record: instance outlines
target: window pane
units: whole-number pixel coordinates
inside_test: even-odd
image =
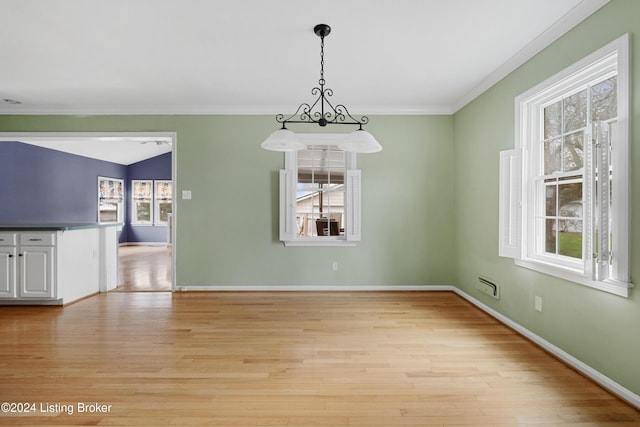
[[[319,212],[317,199],[318,197],[318,192],[314,191],[298,191],[296,197],[297,201],[297,205],[296,212],[299,214],[310,214]]]
[[[608,120],[617,116],[617,78],[614,76],[598,84],[591,87],[591,116],[593,121],[600,120]]]
[[[547,139],[554,137],[560,136],[562,133],[562,101],[559,101],[545,108],[544,109],[544,138]]]
[[[583,149],[583,144],[584,134],[580,132],[569,135],[564,138],[563,153],[563,171],[571,171],[581,169],[583,165],[584,154]]]
[[[563,100],[564,122],[564,132],[568,132],[586,127],[587,113],[587,91],[586,89]]]
[[[572,218],[574,217],[581,218],[583,217],[582,190],[582,183],[573,183],[569,184],[563,184],[559,185],[559,216]]]
[[[311,146],[304,150],[300,150],[297,154],[298,168],[298,183],[340,184],[344,182],[344,171],[345,165],[344,152],[334,147],[322,146]]]
[[[172,203],[170,202],[160,202],[159,205],[159,220],[162,222],[168,222],[168,216],[172,211]]]
[[[297,226],[297,236],[303,236],[307,237],[316,236],[315,220],[317,217],[316,215],[306,214],[298,214],[296,218]]]
[[[546,182],[551,182],[555,183],[551,185],[546,185],[545,190],[545,214],[548,216],[556,216],[557,202],[556,192],[557,187],[555,184],[556,180],[555,179],[551,180],[544,181]]]
[[[296,235],[299,236],[308,236],[308,231],[306,230],[307,224],[307,220],[306,216],[302,215],[297,215],[296,218],[296,225],[297,231]]]
[[[545,222],[545,251],[549,253],[556,254],[556,219],[546,219]]]
[[[99,208],[99,222],[117,222],[118,218],[118,203],[100,203]]]
[[[151,202],[136,202],[136,221],[140,222],[151,223]]]
[[[317,218],[315,222],[316,224],[316,231],[317,235],[322,236],[336,236],[340,234],[338,221],[335,219],[327,217]]]
[[[344,210],[344,192],[341,185],[340,190],[321,191],[320,193],[322,201],[322,213],[330,214],[331,213],[342,213]]]
[[[544,174],[547,175],[551,174],[555,172],[561,172],[561,166],[562,140],[558,138],[544,142]]]
[[[570,220],[559,220],[558,222],[560,230],[558,238],[558,254],[580,259],[582,258],[582,220],[578,219],[574,219]]]

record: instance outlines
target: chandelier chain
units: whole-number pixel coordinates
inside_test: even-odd
[[[296,112],[289,116],[282,114],[276,114],[276,121],[283,124],[282,128],[286,130],[286,124],[291,123],[315,123],[322,127],[332,124],[358,125],[361,131],[363,125],[367,124],[369,120],[367,116],[362,116],[358,119],[352,116],[344,104],[340,104],[334,105],[329,101],[329,97],[333,96],[333,90],[329,88],[325,88],[324,67],[325,62],[324,57],[325,36],[329,34],[331,29],[328,25],[318,24],[314,29],[315,34],[319,36],[321,40],[320,47],[320,73],[319,86],[312,88],[311,93],[317,96],[314,102],[300,104]]]
[[[322,36],[321,39],[321,48],[320,57],[321,59],[320,66],[321,64],[320,77],[319,83],[322,87],[325,83],[324,76],[324,36]]]

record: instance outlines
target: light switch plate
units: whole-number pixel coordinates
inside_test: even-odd
[[[538,296],[535,296],[534,301],[534,307],[536,311],[541,312],[542,312],[542,297]]]
[[[182,199],[184,200],[188,200],[192,199],[192,194],[191,190],[182,190]]]

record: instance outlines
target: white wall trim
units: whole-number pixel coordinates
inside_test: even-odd
[[[285,292],[326,291],[338,292],[347,291],[349,292],[360,291],[454,291],[455,287],[447,285],[439,285],[435,286],[423,285],[345,285],[293,285],[289,286],[285,285],[247,285],[243,286],[229,285],[183,286],[185,285],[177,285],[175,291],[228,291],[232,292],[243,291]]]
[[[124,243],[119,243],[119,247],[136,246],[146,246],[161,247],[165,247],[172,246],[167,242],[122,242]]]
[[[568,365],[633,406],[640,409],[640,396],[627,389],[588,365],[517,323],[457,288],[453,288],[453,292],[457,294],[474,305],[499,321],[535,343]]]
[[[181,106],[136,105],[128,106],[108,106],[82,105],[71,107],[40,107],[21,105],[0,106],[0,115],[132,115],[267,115],[271,116],[291,109],[291,105],[269,105],[263,106],[241,105],[234,106],[230,105],[203,105]],[[371,115],[449,115],[454,112],[449,105],[388,105],[384,106],[362,105],[351,106],[350,110],[356,112],[356,115],[366,114]]]

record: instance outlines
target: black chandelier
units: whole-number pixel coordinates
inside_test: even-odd
[[[358,126],[357,130],[344,135],[338,146],[345,151],[365,153],[371,153],[381,151],[382,147],[374,137],[368,132],[363,130],[362,126],[368,123],[368,117],[362,116],[358,119],[352,116],[344,104],[333,105],[329,99],[333,94],[333,90],[324,86],[326,82],[324,78],[324,39],[331,33],[331,26],[324,24],[319,24],[314,27],[314,33],[321,38],[320,51],[320,77],[317,87],[312,88],[311,93],[317,97],[313,103],[301,103],[295,113],[287,117],[282,114],[276,115],[276,121],[282,124],[281,128],[273,132],[262,144],[262,148],[275,151],[296,151],[307,148],[297,135],[285,126],[289,123],[316,124],[322,127],[337,124]]]

